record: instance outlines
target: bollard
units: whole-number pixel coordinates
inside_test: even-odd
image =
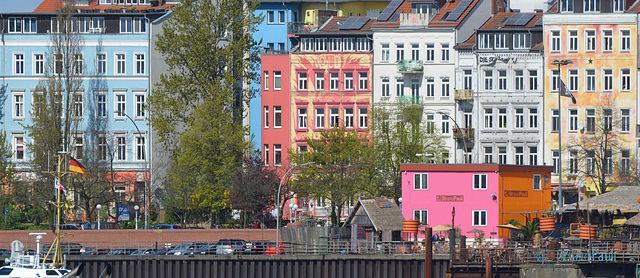
[[[492,273],[492,257],[488,256],[487,256],[485,260],[485,268],[486,278],[490,278],[493,276]]]
[[[433,266],[432,257],[432,228],[428,226],[425,230],[425,238],[424,242],[425,246],[425,278],[431,278],[432,276],[432,264]]]

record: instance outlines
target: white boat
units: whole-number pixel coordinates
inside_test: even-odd
[[[13,278],[34,278],[51,277],[76,278],[82,271],[82,265],[72,270],[69,270],[63,267],[57,268],[40,261],[40,242],[44,233],[30,233],[30,235],[35,235],[36,243],[37,248],[35,254],[27,253],[22,242],[15,240],[11,245],[11,257],[4,260],[10,265],[0,268],[0,278],[4,277]]]

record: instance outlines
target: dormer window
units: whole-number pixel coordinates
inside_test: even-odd
[[[614,12],[623,12],[625,7],[625,0],[613,0],[613,8]]]
[[[584,0],[584,12],[599,12],[600,10],[600,0]]]
[[[514,49],[526,49],[530,48],[530,40],[531,34],[529,33],[517,33],[513,35],[513,45]]]
[[[494,42],[494,38],[492,34],[480,34],[480,44],[479,48],[482,49],[492,49],[493,47]]]
[[[575,0],[561,0],[561,11],[564,12],[572,12],[573,10],[573,1]]]
[[[507,47],[507,34],[496,34],[495,37],[495,48],[498,49],[506,49]]]

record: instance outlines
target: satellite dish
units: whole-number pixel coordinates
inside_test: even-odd
[[[579,122],[578,125],[578,129],[582,134],[584,131],[584,126],[582,122]]]

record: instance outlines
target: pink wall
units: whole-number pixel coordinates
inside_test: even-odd
[[[414,210],[428,210],[428,226],[433,227],[440,225],[451,225],[452,219],[452,210],[455,206],[455,226],[461,228],[462,234],[470,238],[475,238],[476,234],[469,234],[465,232],[475,229],[484,231],[486,240],[490,237],[491,232],[499,232],[495,226],[499,224],[499,200],[493,200],[491,194],[495,193],[499,197],[499,176],[497,172],[428,172],[428,190],[414,190],[414,174],[422,172],[403,171],[402,176],[402,211],[405,219],[414,219]],[[473,226],[473,210],[487,210],[487,221],[486,226]],[[487,174],[487,189],[479,190],[473,190],[474,174]]]

